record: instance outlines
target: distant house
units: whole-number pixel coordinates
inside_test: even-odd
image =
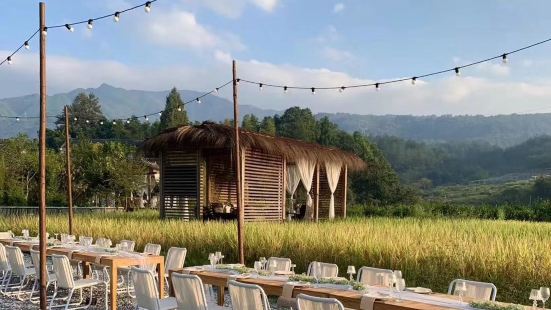
[[[337,149],[297,140],[272,136],[240,130],[240,144],[242,152],[243,178],[243,194],[246,221],[281,221],[291,217],[315,220],[320,219],[346,216],[347,180],[349,171],[365,169],[365,163],[356,155]],[[199,219],[222,218],[232,219],[236,214],[236,182],[233,150],[235,133],[233,128],[213,123],[206,123],[199,125],[173,128],[145,141],[142,147],[147,157],[159,157],[160,169],[160,209],[162,218]],[[306,198],[306,204],[297,209],[288,205],[287,201],[295,191],[300,182]]]

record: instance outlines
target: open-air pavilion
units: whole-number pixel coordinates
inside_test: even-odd
[[[301,218],[311,220],[346,217],[347,183],[348,172],[364,169],[366,165],[359,157],[348,152],[307,142],[241,130],[240,135],[244,212],[246,221],[284,221],[289,214],[294,214],[295,210],[287,205],[287,197],[292,198],[300,184],[305,191],[306,201]],[[234,152],[231,151],[234,144],[235,133],[231,127],[212,123],[205,123],[200,125],[172,128],[146,141],[143,146],[145,154],[159,158],[161,171],[160,178],[160,208],[162,218],[178,218],[186,220],[216,218],[231,218],[236,212],[237,199]]]

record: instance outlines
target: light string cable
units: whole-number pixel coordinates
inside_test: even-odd
[[[238,81],[257,85],[261,91],[265,87],[279,88],[283,89],[286,94],[288,90],[294,89],[301,90],[310,90],[314,95],[316,90],[338,90],[341,92],[347,89],[351,88],[374,87],[378,90],[383,85],[407,81],[411,81],[414,85],[418,79],[425,78],[450,72],[454,72],[458,76],[460,75],[461,69],[492,61],[500,58],[505,65],[509,60],[508,56],[546,43],[550,42],[551,38],[543,40],[505,53],[504,53],[491,57],[483,59],[462,65],[442,70],[424,74],[412,76],[407,78],[402,78],[364,84],[333,86],[309,86],[311,87],[264,83],[259,81],[255,81],[242,78],[238,79]]]

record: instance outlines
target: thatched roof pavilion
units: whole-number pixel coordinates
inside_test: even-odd
[[[286,210],[286,191],[294,193],[300,180],[313,198],[313,210],[312,219],[336,216],[346,216],[347,171],[365,169],[366,165],[358,156],[341,150],[302,141],[240,130],[240,144],[242,152],[244,204],[246,220],[266,220],[279,221],[284,220],[291,209]],[[234,144],[235,133],[232,127],[211,123],[205,123],[200,125],[171,128],[144,142],[143,149],[147,156],[154,156],[160,158],[161,174],[161,213],[163,217],[174,217],[188,219],[197,219],[209,217],[213,212],[231,214],[236,199],[235,172],[232,148]],[[334,195],[334,204],[329,208],[331,191]],[[288,187],[290,181],[294,190]],[[332,192],[329,183],[333,184]]]

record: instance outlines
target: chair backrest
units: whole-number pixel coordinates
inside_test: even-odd
[[[172,273],[172,284],[179,309],[194,310],[208,310],[207,302],[203,284],[200,278],[196,275],[190,275],[178,273]]]
[[[35,270],[35,276],[39,278],[40,276],[40,252],[35,250],[30,249],[31,260]],[[50,280],[50,273],[47,273],[48,281]]]
[[[268,257],[266,268],[268,268],[269,269],[273,261],[275,263],[276,268],[272,271],[290,271],[292,263],[291,259],[287,258],[274,257],[270,257],[269,259]]]
[[[393,271],[388,269],[383,269],[371,267],[364,267],[366,266],[360,268],[358,272],[357,281],[363,284],[374,286],[379,285],[387,286],[392,278],[393,274]],[[381,283],[381,278],[379,278],[378,274],[382,274],[383,283]]]
[[[3,244],[1,242],[0,244],[0,271],[9,271],[10,269],[10,267],[8,259],[7,260],[6,250]]]
[[[54,271],[57,281],[57,286],[61,288],[68,289],[74,288],[75,286],[73,275],[73,271],[68,257],[63,255],[52,255],[52,263]]]
[[[325,278],[333,278],[338,277],[338,265],[330,263],[316,262],[315,261],[310,263],[308,268],[307,275],[310,276],[314,276],[315,272],[318,271],[320,275],[320,277]]]
[[[0,232],[0,239],[12,239],[13,237],[13,233],[11,231],[7,231],[5,232]]]
[[[228,282],[228,287],[230,292],[230,296],[233,309],[246,310],[268,310],[270,309],[267,297],[263,289],[259,285],[241,283],[233,280]]]
[[[20,248],[11,246],[5,246],[6,251],[6,255],[13,275],[18,276],[24,276],[25,274],[25,268],[24,257],[22,252]]]
[[[79,236],[79,241],[80,245],[92,245],[93,243],[93,237],[83,236]]]
[[[168,249],[165,265],[166,274],[170,270],[175,270],[183,268],[184,266],[187,250],[186,248],[185,248],[172,247]]]
[[[149,243],[145,245],[143,253],[145,254],[158,255],[156,256],[160,255],[161,250],[161,246],[162,245]]]
[[[110,247],[112,243],[110,239],[106,238],[97,238],[95,244],[101,247]]]
[[[456,289],[457,283],[461,281],[465,282],[466,292],[464,292],[464,296],[478,300],[495,301],[497,292],[497,287],[492,283],[474,281],[459,279],[454,279],[450,284],[448,290],[448,294],[458,295],[458,293]]]
[[[134,267],[131,268],[135,290],[136,300],[138,308],[144,308],[150,310],[157,310],[160,308],[159,301],[159,297],[158,292],[156,286],[156,282],[153,273],[148,270]],[[161,281],[163,281],[161,277]]]
[[[125,247],[128,252],[134,252],[135,245],[135,241],[129,240],[121,240],[119,244],[124,247]]]
[[[324,298],[311,296],[303,294],[299,294],[297,297],[298,310],[343,310],[345,309],[343,305],[339,300],[332,298]]]

